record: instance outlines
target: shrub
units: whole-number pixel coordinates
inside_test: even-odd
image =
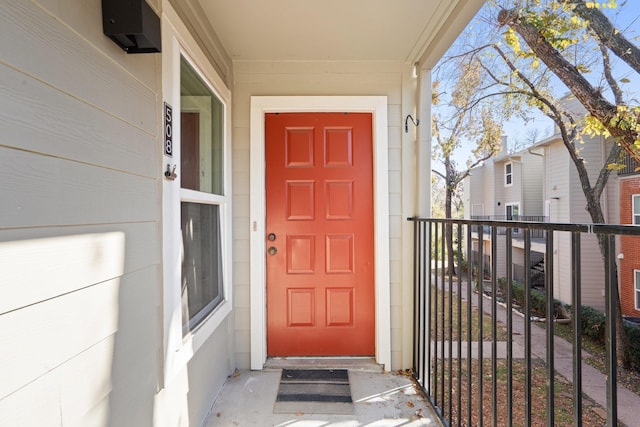
[[[535,289],[531,289],[530,293],[531,297],[531,311],[541,316],[546,317],[547,301],[547,297],[545,293]],[[513,301],[524,308],[525,300],[525,289],[524,285],[518,282],[514,281],[512,287],[512,291]],[[558,300],[554,299],[554,317],[561,317],[562,309],[562,303]],[[498,288],[506,295],[506,279],[501,277],[498,281]]]
[[[625,330],[627,338],[629,344],[628,349],[631,368],[639,372],[640,372],[640,327],[628,325],[625,325]]]
[[[521,284],[517,282],[513,282],[512,289],[512,295],[513,299],[518,305],[523,306],[524,306],[525,298],[525,290],[524,285]]]
[[[497,279],[497,291],[504,296],[506,295],[507,291],[507,286],[506,288],[507,282],[507,281],[505,277],[501,277]]]
[[[541,314],[542,316],[546,316],[546,295],[536,289],[531,289],[531,307],[532,311]]]
[[[604,342],[605,336],[605,323],[606,319],[604,313],[601,312],[591,307],[585,306],[581,306],[582,327],[583,335],[585,335],[597,342]]]
[[[467,259],[462,259],[459,265],[460,273],[463,274],[461,273],[467,274],[468,264],[466,260]]]

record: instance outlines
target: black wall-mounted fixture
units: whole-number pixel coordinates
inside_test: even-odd
[[[145,0],[102,0],[103,33],[110,38],[124,50],[128,53],[153,53],[161,51],[161,34],[160,19]]]
[[[408,115],[405,120],[404,125],[405,129],[405,133],[408,133],[408,121],[411,120],[411,121],[416,127],[418,126],[420,122],[419,119],[415,119],[410,115]]]

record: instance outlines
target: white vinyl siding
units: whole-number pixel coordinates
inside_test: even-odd
[[[0,115],[3,140],[0,150],[0,219],[0,333],[2,337],[0,399],[2,425],[45,426],[61,423],[86,426],[102,421],[117,425],[149,425],[154,408],[154,396],[158,389],[162,343],[158,309],[161,304],[159,201],[158,100],[161,96],[158,84],[159,63],[155,55],[128,56],[101,32],[101,3],[72,0],[61,2],[5,0],[0,9],[0,26],[5,42],[2,49]]]
[[[585,208],[586,202],[575,167],[569,157],[567,150],[559,138],[548,145],[545,150],[545,161],[546,197],[550,202],[550,222],[590,223],[591,219]],[[581,254],[582,300],[583,304],[600,309],[604,308],[603,287],[604,268],[600,251],[595,236],[584,234],[581,246]],[[554,240],[554,295],[559,299],[568,304],[571,300],[571,287],[567,285],[571,280],[570,269],[563,268],[571,263],[571,236],[567,233],[555,233]],[[580,155],[589,161],[590,168],[602,163],[602,140],[586,140]],[[609,187],[615,185],[613,173],[602,197],[608,197]],[[596,176],[596,172],[590,171],[590,176]]]
[[[474,216],[483,216],[484,214],[484,205],[482,204],[472,204],[471,207],[471,215]]]
[[[534,216],[544,215],[544,203],[543,199],[544,185],[543,157],[526,152],[522,154],[521,177],[521,194],[520,198],[521,202],[521,215]]]

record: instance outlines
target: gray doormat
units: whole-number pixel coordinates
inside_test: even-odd
[[[311,414],[315,413],[330,414],[353,414],[353,403],[350,389],[348,371],[344,369],[283,369],[279,386],[278,393],[274,407],[274,413],[286,413]]]

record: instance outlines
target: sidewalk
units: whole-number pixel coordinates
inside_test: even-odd
[[[606,376],[596,369],[583,362],[582,371],[583,393],[605,409],[607,408],[606,391]],[[619,384],[617,388],[618,410],[618,420],[628,426],[636,426],[640,424],[638,416],[638,408],[640,408],[640,397]],[[554,340],[554,361],[555,371],[569,382],[573,383],[573,351],[572,344],[555,335]],[[532,357],[536,357],[542,360],[546,360],[546,330],[538,325],[531,323],[531,339]],[[512,317],[514,349],[516,344],[524,349],[524,331],[525,325],[524,318],[520,315],[513,312]],[[507,313],[506,307],[498,303],[497,308],[497,320],[506,325]],[[483,312],[490,314],[491,308],[489,298],[484,295]],[[462,300],[466,302],[466,282],[462,282]],[[477,307],[477,293],[473,293],[472,306]],[[592,356],[583,350],[582,360]],[[457,290],[457,282],[455,282],[454,290]]]

